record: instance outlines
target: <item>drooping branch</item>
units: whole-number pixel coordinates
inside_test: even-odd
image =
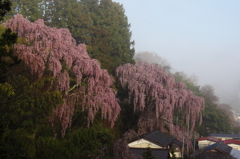
[[[137,126],[138,134],[142,134],[147,133],[155,129],[158,129],[164,131],[164,126],[168,125],[168,131],[173,134],[173,113],[175,109],[179,109],[185,112],[185,120],[187,123],[190,119],[190,131],[193,131],[196,122],[198,118],[201,125],[202,116],[201,111],[204,107],[204,101],[202,97],[195,96],[191,91],[187,89],[184,83],[180,82],[175,82],[174,77],[165,72],[159,65],[140,62],[138,62],[134,65],[128,64],[121,66],[116,69],[116,75],[123,88],[128,92],[129,98],[132,103],[134,107],[134,112],[138,112],[140,114],[138,120]]]
[[[106,70],[100,68],[100,65],[97,60],[89,58],[85,44],[76,45],[76,43],[68,29],[58,29],[45,26],[43,20],[38,20],[33,23],[25,19],[19,13],[15,17],[5,23],[5,27],[10,27],[13,31],[17,32],[19,37],[23,40],[15,46],[15,52],[18,56],[30,69],[32,74],[36,74],[40,77],[43,76],[46,70],[50,70],[56,79],[56,89],[63,92],[64,103],[53,111],[53,116],[51,119],[54,123],[54,116],[58,117],[61,122],[62,130],[62,136],[64,136],[67,128],[71,126],[72,118],[75,109],[74,105],[80,106],[84,112],[85,109],[88,113],[88,126],[92,123],[97,112],[100,111],[103,119],[107,119],[111,124],[112,127],[120,111],[120,107],[116,98],[114,90],[110,86],[112,85],[113,81]],[[74,78],[76,82],[70,84],[71,78]],[[83,77],[88,80],[83,82]],[[83,86],[81,82],[85,83]]]

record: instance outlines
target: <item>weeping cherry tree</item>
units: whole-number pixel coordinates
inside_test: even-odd
[[[87,112],[87,123],[88,127],[92,123],[97,112],[101,111],[101,118],[109,121],[112,127],[120,111],[120,107],[115,96],[116,92],[110,87],[113,83],[113,79],[108,74],[107,70],[101,69],[100,65],[96,59],[92,59],[89,57],[84,44],[75,45],[76,43],[68,29],[60,29],[48,27],[44,25],[44,21],[40,19],[34,22],[24,19],[22,15],[18,14],[16,16],[5,23],[5,26],[10,28],[17,33],[21,40],[15,46],[14,51],[19,58],[30,68],[31,73],[39,77],[41,77],[48,73],[56,78],[56,82],[51,84],[55,86],[55,89],[62,92],[64,102],[55,109],[49,118],[50,122],[54,125],[56,119],[60,121],[61,125],[61,136],[64,137],[67,128],[71,127],[72,119],[76,109]]]
[[[156,129],[174,134],[181,141],[184,129],[174,125],[173,122],[173,112],[177,109],[183,111],[185,115],[185,122],[190,124],[190,133],[194,130],[195,125],[198,120],[200,125],[202,121],[202,116],[201,111],[204,107],[204,99],[201,97],[195,96],[191,91],[187,89],[184,83],[180,82],[175,82],[174,77],[165,72],[163,68],[156,64],[151,64],[140,62],[138,62],[134,65],[130,64],[126,64],[117,68],[116,71],[116,75],[119,82],[123,89],[127,91],[129,101],[133,106],[134,113],[139,115],[137,122],[137,131],[139,135],[142,134],[147,133]]]

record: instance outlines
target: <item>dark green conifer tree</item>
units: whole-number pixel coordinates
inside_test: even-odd
[[[31,21],[33,21],[37,19],[42,19],[43,17],[43,9],[44,9],[42,5],[43,3],[43,1],[39,0],[11,0],[12,4],[13,4],[12,7],[11,11],[8,14],[8,18],[10,18],[17,14],[17,13],[21,13],[24,17]]]
[[[156,158],[152,153],[152,151],[150,147],[146,148],[146,149],[142,154],[143,159],[155,159]]]
[[[77,43],[77,44],[82,43],[84,43],[88,45],[89,47],[91,44],[91,34],[93,26],[93,22],[91,14],[87,6],[82,3],[77,2],[76,0],[71,0],[73,1],[68,1],[67,5],[66,16],[67,25],[66,27],[71,31],[72,35],[75,39]]]
[[[11,6],[12,4],[10,0],[0,0],[0,21],[4,19],[2,18],[11,10]]]
[[[2,31],[2,34],[0,36],[0,83],[4,82],[6,79],[6,74],[10,67],[11,67],[18,64],[20,61],[13,53],[13,46],[14,44],[17,40],[17,34],[11,31],[11,29],[7,28],[7,29],[2,26],[0,26],[0,34]]]
[[[102,67],[107,69],[112,74],[117,66],[121,65],[125,63],[134,63],[133,57],[134,55],[134,49],[133,47],[134,43],[131,39],[131,33],[129,30],[130,24],[128,24],[127,17],[125,16],[123,6],[118,3],[114,2],[111,0],[101,0],[98,9],[92,11],[95,11],[93,19],[94,23],[94,27],[92,35],[92,43],[93,49],[90,53],[91,57],[98,59],[101,63]]]

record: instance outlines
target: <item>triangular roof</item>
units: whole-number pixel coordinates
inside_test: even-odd
[[[160,132],[161,131],[156,130],[151,132],[150,133],[139,136],[139,137],[132,141],[131,142],[138,140],[142,138],[149,141],[154,143],[158,145],[161,145],[163,147],[169,146],[169,145],[174,143],[181,147],[183,143],[182,142],[178,140],[174,137],[168,134]]]
[[[240,159],[240,151],[237,150],[229,146],[221,141],[222,142],[216,142],[216,143],[209,146],[208,146],[201,151],[196,155],[198,159],[199,158],[210,159],[218,157],[216,158],[221,159],[229,159],[231,158]],[[215,150],[215,152],[213,151],[211,150]]]
[[[206,147],[203,152],[203,153],[206,152],[213,150],[215,150],[226,154],[230,154],[230,153],[232,149],[232,147],[231,147],[226,144],[222,142],[218,142],[216,143]]]

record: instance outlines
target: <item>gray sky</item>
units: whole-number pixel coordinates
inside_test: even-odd
[[[214,87],[216,95],[224,102],[229,103],[228,98],[236,98],[240,89],[240,4],[240,0],[112,0],[121,3],[125,9],[125,13],[128,18],[128,22],[131,23],[132,38],[135,42],[135,48],[136,52],[143,51],[155,52],[160,56],[168,60],[173,68],[178,71],[182,71],[189,75],[195,74],[198,78],[198,83],[201,87],[206,84],[210,84]]]

